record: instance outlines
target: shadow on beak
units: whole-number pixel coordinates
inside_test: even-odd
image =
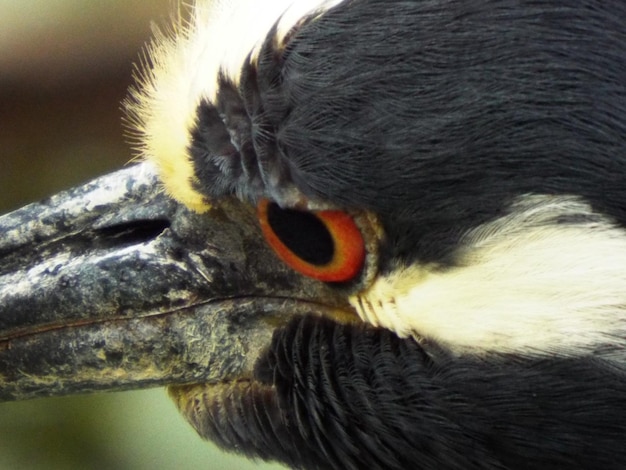
[[[283,265],[264,243],[253,207],[230,198],[222,201],[205,214],[192,213],[162,193],[154,168],[145,162],[0,217],[0,402],[103,390],[123,390],[154,386],[217,383],[249,376],[256,360],[269,344],[273,331],[297,314],[343,315],[348,307],[340,295],[324,284],[304,278]]]

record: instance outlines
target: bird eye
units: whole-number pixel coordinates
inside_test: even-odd
[[[346,282],[357,276],[363,267],[366,253],[363,237],[357,225],[349,214],[335,210],[327,210],[312,212],[280,208],[276,203],[263,199],[258,206],[258,214],[262,231],[268,243],[280,259],[292,268],[302,274],[324,282]]]

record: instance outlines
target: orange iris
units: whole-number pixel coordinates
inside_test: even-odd
[[[268,243],[280,259],[295,270],[306,276],[325,282],[346,282],[356,277],[362,269],[366,254],[365,245],[361,232],[351,216],[344,212],[336,210],[326,210],[311,212],[280,208],[276,203],[263,199],[258,206],[258,215],[263,233]]]

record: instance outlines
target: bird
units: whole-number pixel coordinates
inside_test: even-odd
[[[0,269],[0,399],[8,400],[91,391],[166,385],[176,406],[200,435],[227,450],[304,469],[622,469],[626,467],[626,238],[626,8],[621,2],[532,0],[340,0],[198,1],[166,31],[156,33],[125,106],[133,140],[144,162],[1,218]]]

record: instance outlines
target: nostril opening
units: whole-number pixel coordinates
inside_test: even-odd
[[[102,242],[118,245],[127,246],[144,243],[148,242],[155,239],[170,227],[170,221],[163,219],[158,219],[154,220],[140,220],[118,224],[97,229],[94,237]]]

